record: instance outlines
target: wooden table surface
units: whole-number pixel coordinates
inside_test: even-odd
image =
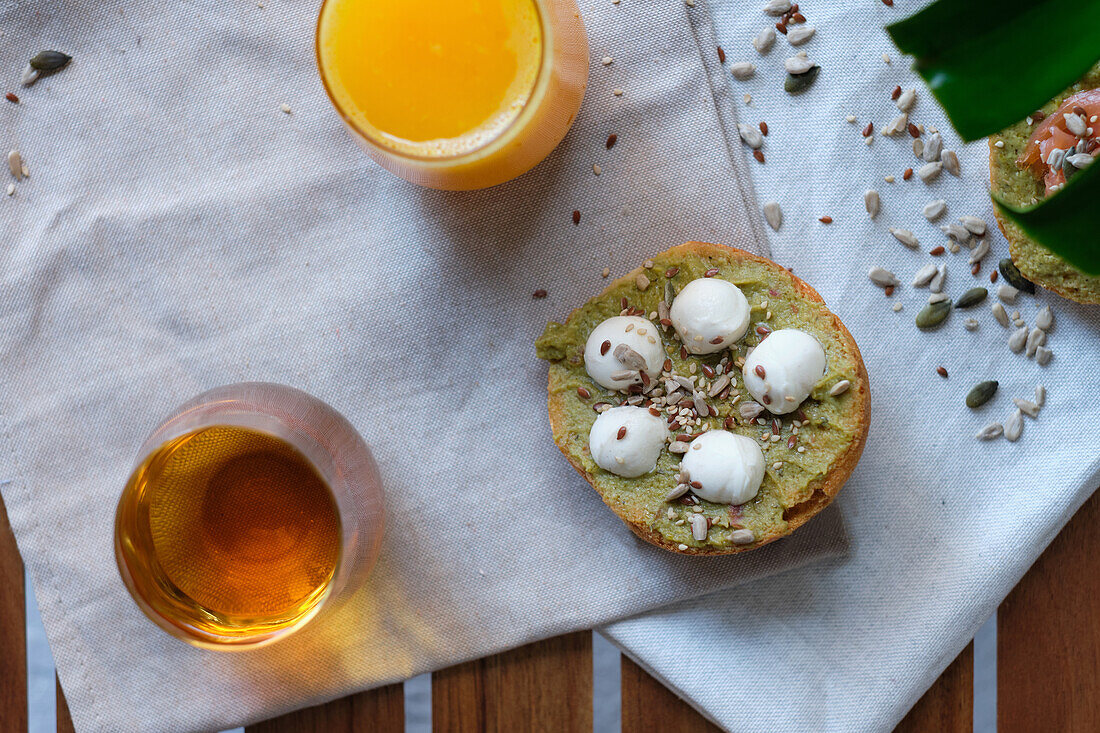
[[[1045,731],[1094,733],[1100,730],[1100,493],[1096,493],[1081,509],[1000,606],[997,619],[997,712],[999,733]],[[577,632],[436,672],[432,678],[432,727],[439,731],[590,731],[592,727],[592,652],[590,632]],[[0,499],[0,681],[0,731],[18,733],[27,727],[25,632],[22,568]],[[404,699],[401,685],[392,685],[293,713],[249,727],[248,733],[347,733],[404,731]],[[695,733],[718,730],[625,656],[621,664],[622,730],[660,730],[664,733]],[[969,733],[973,728],[973,644],[962,652],[896,729],[905,732]],[[58,686],[58,732],[73,730],[62,692]]]

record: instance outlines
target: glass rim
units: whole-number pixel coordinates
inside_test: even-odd
[[[543,49],[539,59],[539,65],[529,99],[518,114],[495,134],[473,148],[462,152],[443,155],[422,155],[405,151],[379,143],[371,132],[362,128],[347,112],[337,99],[332,89],[321,54],[321,25],[329,4],[340,0],[323,0],[318,13],[314,37],[314,50],[315,60],[324,90],[332,106],[345,124],[355,135],[376,150],[398,158],[421,163],[450,163],[478,157],[487,150],[504,144],[522,130],[533,115],[545,93],[553,63],[554,41],[548,30],[546,0],[531,0],[536,9]]]

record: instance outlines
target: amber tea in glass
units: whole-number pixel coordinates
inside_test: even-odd
[[[368,449],[348,422],[322,402],[290,388],[264,384],[241,384],[216,389],[183,406],[148,438],[120,499],[116,517],[116,552],[122,577],[141,609],[160,626],[191,643],[212,648],[244,648],[274,640],[303,625],[338,595],[352,591],[373,561],[381,535],[382,503],[377,471]]]

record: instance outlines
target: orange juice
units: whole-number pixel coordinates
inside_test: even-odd
[[[436,188],[469,189],[491,186],[522,174],[546,156],[566,133],[583,99],[588,61],[584,29],[574,0],[419,0],[405,3],[392,0],[325,0],[317,29],[318,64],[329,96],[349,127],[375,160],[409,181]]]

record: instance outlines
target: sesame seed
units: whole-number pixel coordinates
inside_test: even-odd
[[[623,91],[621,88],[617,88],[613,90],[613,95],[618,97],[623,95]]]
[[[895,177],[892,175],[888,175],[884,177],[884,181],[888,183],[892,183],[895,182]]]
[[[605,66],[612,64],[613,60],[614,59],[610,56],[604,56],[601,60],[602,64]]]
[[[601,275],[604,279],[605,278],[609,277],[610,271],[611,270],[607,267],[606,267],[602,270]]]
[[[280,105],[280,110],[284,113],[288,115],[292,113],[292,110],[288,104],[284,103]]]
[[[1004,148],[1004,142],[1001,140],[999,140],[994,143],[994,146],[1000,149],[1000,148]]]
[[[597,164],[593,164],[592,168],[594,175],[598,176],[600,175],[602,171],[601,167]]]

